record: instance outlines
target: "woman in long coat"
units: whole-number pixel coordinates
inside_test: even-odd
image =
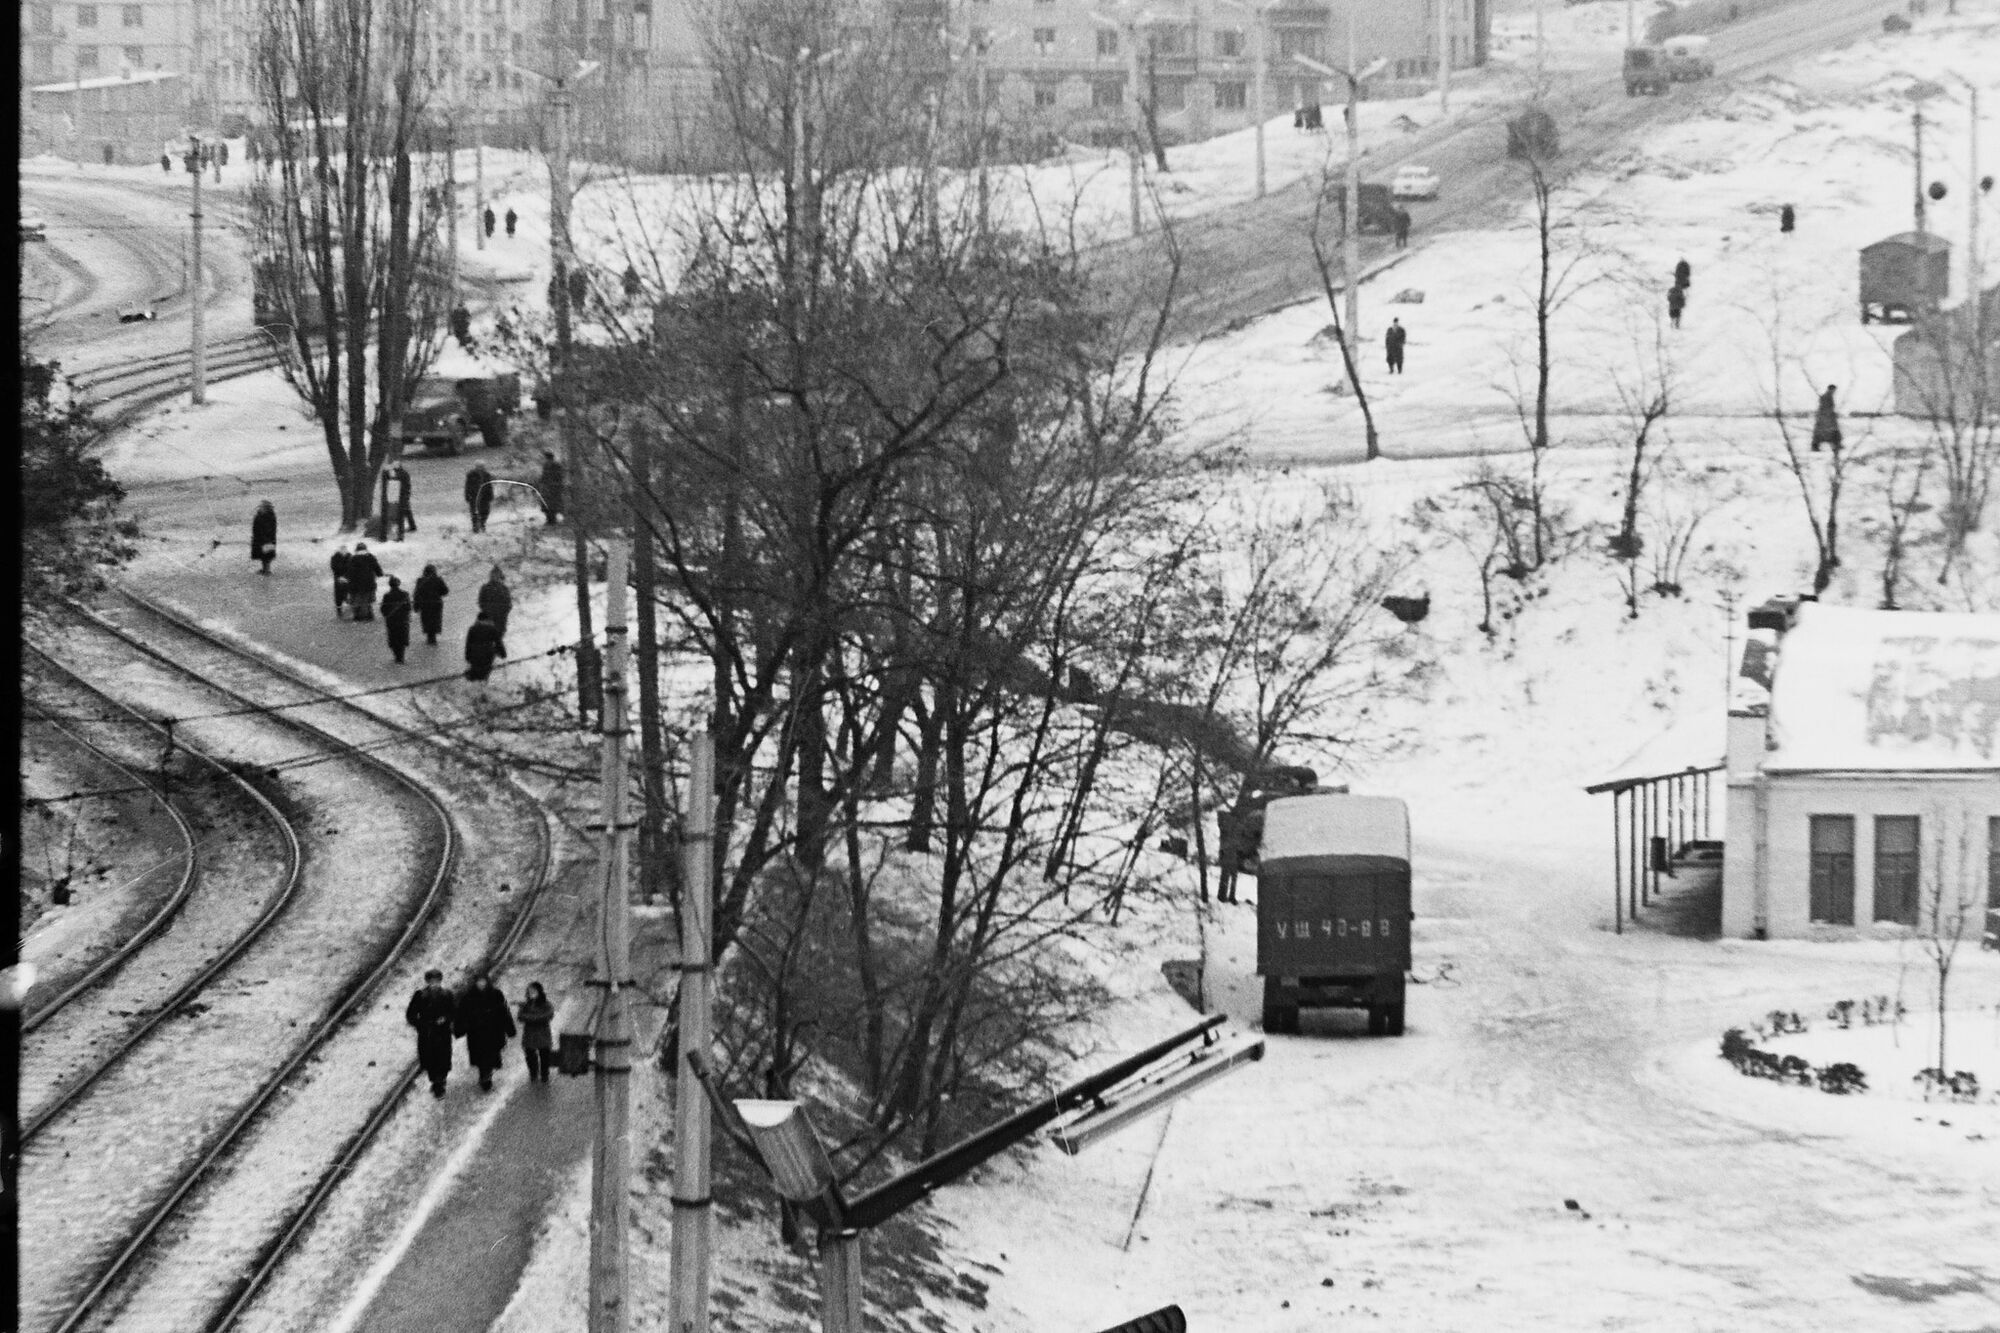
[[[552,1024],[557,1012],[539,982],[529,982],[524,999],[517,1008],[521,1034],[521,1045],[531,1081],[548,1082],[553,1047]]]
[[[499,645],[499,654],[505,656],[504,640],[512,605],[511,591],[505,583],[500,567],[496,565],[492,567],[488,581],[478,590],[477,603],[479,610],[492,620]]]
[[[348,600],[357,621],[373,620],[377,581],[383,576],[383,568],[364,542],[357,544],[348,564],[349,595]]]
[[[1823,445],[1838,450],[1843,443],[1835,402],[1836,386],[1829,384],[1818,400],[1811,440],[1811,451],[1818,451]]]
[[[250,558],[261,563],[261,573],[267,576],[276,553],[277,523],[274,506],[267,500],[259,504],[252,521]]]
[[[396,663],[403,664],[410,637],[411,595],[402,588],[400,578],[391,575],[388,580],[389,588],[382,600],[381,609],[389,648]]]
[[[484,972],[476,975],[458,1001],[456,1031],[466,1038],[469,1062],[479,1072],[481,1090],[492,1090],[492,1072],[500,1066],[502,1048],[507,1040],[515,1035],[516,1029],[511,1010],[504,996]]]
[[[428,644],[435,645],[442,628],[442,616],[445,598],[450,592],[448,585],[438,573],[434,564],[427,564],[415,584],[413,602]]]
[[[334,551],[329,562],[334,584],[333,593],[337,619],[341,617],[341,613],[346,604],[350,589],[348,574],[352,557],[346,546],[341,546]]]
[[[496,657],[501,654],[499,636],[488,614],[482,610],[468,631],[465,644],[465,658],[468,664],[466,678],[475,681],[482,681],[488,678]]]

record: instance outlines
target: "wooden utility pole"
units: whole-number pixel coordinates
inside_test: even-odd
[[[203,267],[203,219],[201,193],[205,146],[199,137],[191,137],[188,164],[191,181],[191,262],[188,284],[190,300],[191,368],[191,402],[197,405],[205,404],[205,337],[202,271]]]
[[[1451,6],[1454,0],[1437,0],[1438,34],[1438,85],[1441,116],[1449,113],[1450,76],[1453,50],[1451,24]]]
[[[1924,174],[1923,133],[1923,117],[1920,103],[1913,111],[1912,118],[1914,141],[1914,219],[1915,231],[1925,233],[1927,220]]]
[[[713,978],[711,969],[713,885],[717,858],[714,825],[714,742],[705,732],[692,738],[683,849],[678,1051],[682,1052],[676,1072],[674,1193],[670,1264],[670,1330],[674,1333],[707,1333],[713,1224],[710,1194],[711,1132],[709,1103],[689,1052],[707,1059],[712,1045]]]
[[[1255,113],[1256,117],[1255,141],[1256,193],[1260,199],[1267,194],[1267,182],[1265,133],[1268,118],[1267,83],[1268,43],[1266,13],[1260,8],[1252,9]]]
[[[1360,330],[1358,296],[1361,274],[1359,243],[1360,200],[1359,193],[1358,78],[1354,24],[1350,5],[1347,23],[1347,56],[1345,73],[1348,87],[1346,110],[1347,154],[1345,168],[1346,214],[1343,230],[1343,264],[1346,279],[1344,324],[1354,376],[1358,380]]]
[[[483,164],[484,123],[484,90],[488,72],[481,71],[479,77],[473,80],[475,151],[475,249],[484,251],[486,237],[485,224],[486,198],[485,194]]]
[[[447,232],[448,274],[450,298],[454,309],[459,301],[460,281],[458,229],[459,221],[456,179],[456,110],[446,120],[446,179],[444,187]]]
[[[1128,166],[1132,234],[1137,237],[1144,229],[1141,180],[1142,166],[1141,155],[1145,148],[1145,125],[1140,93],[1141,67],[1139,44],[1140,30],[1136,22],[1127,22],[1125,30],[1130,46],[1128,65],[1131,96],[1130,117],[1132,124],[1132,143]]]
[[[628,730],[626,598],[628,543],[616,535],[608,541],[606,608],[607,639],[600,711],[602,840],[600,846],[600,973],[596,983],[605,989],[597,1026],[594,1091],[598,1125],[593,1160],[593,1202],[590,1225],[589,1333],[624,1333],[628,1326],[627,1228],[631,1146],[629,1114],[632,1031],[627,996],[632,987],[629,953],[630,915],[627,866],[631,825],[626,808],[625,736]]]

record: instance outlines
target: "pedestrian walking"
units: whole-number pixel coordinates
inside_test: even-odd
[[[427,564],[416,582],[412,602],[418,616],[427,644],[435,646],[442,629],[442,618],[445,598],[449,593],[449,586],[439,574],[434,564]]]
[[[518,218],[514,209],[510,207],[507,211],[504,218],[506,236],[511,239],[515,236]]]
[[[1407,334],[1399,319],[1392,319],[1391,325],[1385,330],[1385,347],[1389,372],[1399,374],[1403,373],[1404,363],[1404,350]]]
[[[478,1071],[480,1088],[484,1091],[492,1090],[492,1075],[502,1062],[502,1050],[506,1041],[516,1035],[516,1026],[509,1006],[504,996],[484,972],[473,977],[469,988],[458,999],[455,1031],[466,1039],[469,1063]]]
[[[163,173],[171,174],[171,154],[163,152],[160,159]]]
[[[1412,216],[1406,209],[1396,208],[1394,220],[1394,244],[1397,249],[1407,249],[1409,233],[1412,222]]]
[[[1811,450],[1817,453],[1824,445],[1838,451],[1843,443],[1835,401],[1836,385],[1829,384],[1823,393],[1819,396],[1811,440]]]
[[[365,543],[357,543],[348,565],[348,601],[356,621],[373,621],[377,585],[384,572],[381,565]]]
[[[385,476],[394,482],[394,495],[393,506],[385,503],[385,522],[388,515],[393,513],[396,529],[395,540],[403,541],[405,532],[415,532],[417,527],[412,508],[412,485],[410,475],[399,458]]]
[[[538,486],[547,524],[552,525],[558,522],[564,507],[564,494],[565,478],[563,466],[551,450],[543,450],[544,461],[539,474]]]
[[[388,590],[382,598],[381,609],[389,648],[396,663],[403,664],[410,637],[410,625],[412,602],[410,594],[402,588],[400,578],[391,575],[388,579]]]
[[[1674,271],[1674,285],[1678,288],[1685,290],[1691,288],[1691,264],[1683,257],[1676,263]]]
[[[1667,296],[1668,313],[1672,327],[1677,329],[1681,327],[1681,321],[1686,302],[1685,289],[1677,286],[1669,289]]]
[[[490,239],[494,234],[496,227],[496,216],[493,209],[489,206],[484,209],[482,220],[485,237]]]
[[[635,298],[639,296],[642,290],[642,281],[635,265],[628,264],[621,279],[623,292],[627,298]]]
[[[465,658],[468,665],[466,679],[474,681],[483,681],[487,679],[497,657],[505,654],[498,631],[489,615],[482,610],[468,631],[465,643]]]
[[[456,1005],[453,996],[442,986],[443,972],[433,967],[425,973],[424,986],[414,993],[406,1009],[406,1021],[417,1032],[417,1057],[421,1068],[428,1078],[434,1097],[441,1098],[445,1095],[447,1078],[453,1062],[453,1045]]]
[[[530,1080],[548,1083],[554,1048],[552,1025],[556,1011],[539,982],[530,982],[517,1011],[520,1027],[520,1041]]]
[[[493,480],[491,472],[482,465],[477,463],[467,472],[464,484],[464,497],[470,515],[472,531],[477,533],[484,532],[493,501]]]
[[[342,618],[342,612],[347,603],[351,588],[349,573],[352,558],[348,548],[343,545],[334,550],[329,562],[333,580],[333,593],[337,619]]]
[[[488,581],[481,586],[477,594],[478,611],[493,622],[498,642],[499,655],[506,656],[504,639],[512,607],[511,591],[506,584],[500,567],[496,565],[491,568]]]
[[[250,559],[260,562],[260,572],[268,577],[277,549],[277,521],[274,507],[270,501],[266,500],[260,503],[252,518]]]
[[[1786,204],[1781,207],[1780,216],[1780,229],[1782,234],[1791,234],[1795,231],[1796,216],[1794,208],[1791,204]]]

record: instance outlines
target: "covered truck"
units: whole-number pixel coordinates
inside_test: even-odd
[[[1404,1027],[1405,980],[1411,963],[1412,898],[1409,817],[1403,800],[1330,791],[1274,798],[1265,806],[1258,856],[1258,974],[1264,979],[1263,1024],[1268,1033],[1297,1033],[1302,1007],[1366,1008],[1371,1035],[1401,1035]]]

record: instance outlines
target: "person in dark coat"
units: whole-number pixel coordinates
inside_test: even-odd
[[[365,543],[357,543],[348,564],[349,600],[356,621],[373,620],[377,584],[384,572],[381,565]]]
[[[1674,285],[1678,288],[1685,290],[1691,287],[1691,264],[1683,257],[1676,263],[1674,271]]]
[[[497,219],[493,209],[489,206],[484,209],[482,219],[485,237],[491,238],[495,232]]]
[[[384,475],[385,485],[384,515],[386,524],[393,519],[395,526],[395,540],[403,541],[405,532],[417,531],[412,507],[410,474],[399,459]],[[392,481],[394,489],[393,501],[389,498],[389,486]]]
[[[465,658],[468,664],[466,679],[481,682],[489,677],[495,659],[504,652],[498,631],[487,613],[482,611],[468,631],[465,643]]]
[[[518,218],[514,209],[510,207],[507,211],[504,219],[506,235],[510,239],[515,237]]]
[[[1407,209],[1396,208],[1394,220],[1394,244],[1397,249],[1403,249],[1407,247],[1412,218]]]
[[[512,604],[511,592],[505,583],[500,567],[496,564],[491,570],[488,581],[482,585],[477,595],[477,603],[480,613],[493,622],[499,645],[499,654],[505,656],[504,638],[510,617]]]
[[[553,525],[558,522],[564,507],[565,474],[563,466],[552,451],[544,450],[544,459],[539,475],[538,486],[547,524]]]
[[[1835,401],[1836,386],[1829,384],[1819,397],[1811,440],[1811,450],[1817,452],[1824,446],[1829,446],[1837,451],[1842,446],[1842,436]]]
[[[484,532],[493,502],[493,475],[481,464],[476,464],[467,472],[464,484],[464,497],[470,514],[472,530],[475,533]]]
[[[516,1026],[509,1006],[504,996],[484,972],[473,977],[469,988],[459,996],[455,1030],[466,1039],[469,1062],[478,1072],[480,1089],[487,1091],[492,1089],[492,1075],[501,1063],[501,1055],[505,1042],[516,1034]]]
[[[1667,296],[1668,313],[1672,327],[1677,329],[1681,327],[1681,320],[1686,302],[1685,289],[1677,286],[1669,289]]]
[[[396,663],[403,664],[410,637],[410,624],[412,601],[410,594],[402,588],[400,578],[391,575],[388,579],[388,590],[382,598],[381,609],[389,648]]]
[[[444,601],[450,590],[447,583],[438,573],[435,564],[427,564],[416,582],[412,602],[428,644],[434,646],[441,632]]]
[[[1780,210],[1780,228],[1782,234],[1791,234],[1795,231],[1796,214],[1793,206],[1785,203]]]
[[[1388,368],[1391,373],[1399,374],[1403,372],[1404,354],[1407,332],[1400,324],[1400,319],[1392,319],[1391,325],[1385,330],[1385,346]]]
[[[267,500],[259,504],[252,521],[250,558],[260,563],[260,572],[268,577],[276,553],[277,523],[274,506]]]
[[[445,1095],[447,1077],[452,1066],[456,1004],[451,994],[442,986],[443,972],[434,968],[425,972],[425,985],[413,995],[406,1009],[406,1022],[416,1030],[418,1062],[429,1079],[434,1097],[441,1098]]]
[[[347,547],[343,545],[337,548],[330,558],[330,565],[334,586],[333,595],[337,618],[341,618],[342,611],[346,604],[351,588],[349,573],[352,557]]]
[[[556,1011],[539,982],[529,982],[524,998],[517,1008],[522,1050],[531,1081],[548,1082],[554,1048],[552,1025]]]

